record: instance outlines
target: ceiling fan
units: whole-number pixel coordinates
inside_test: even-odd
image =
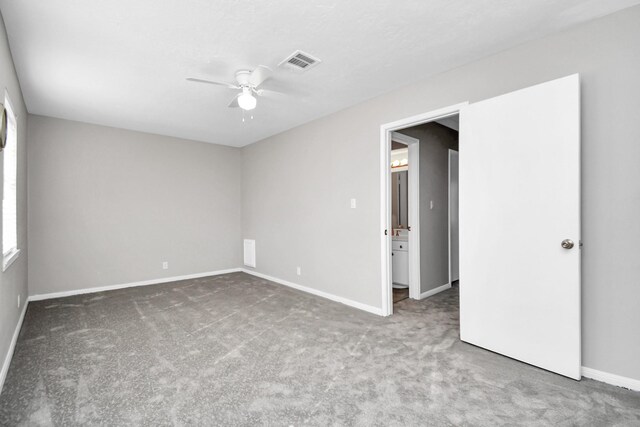
[[[255,108],[257,104],[257,96],[262,96],[270,92],[263,89],[258,89],[259,86],[271,76],[272,70],[268,67],[261,65],[252,71],[248,70],[240,70],[235,73],[236,83],[231,83],[195,78],[187,78],[188,81],[202,83],[225,86],[231,89],[242,91],[235,96],[235,97],[228,106],[231,108],[240,108],[247,111]]]

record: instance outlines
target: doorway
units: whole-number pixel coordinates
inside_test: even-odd
[[[398,274],[397,268],[406,268],[409,288],[408,297],[415,300],[426,298],[451,287],[451,231],[449,211],[449,146],[439,153],[439,164],[430,164],[436,158],[427,149],[430,143],[427,130],[419,128],[430,123],[443,127],[457,126],[457,116],[464,103],[383,126],[381,136],[384,163],[382,204],[384,208],[383,223],[388,225],[383,236],[383,258],[387,264],[383,268],[383,315],[393,314],[394,300],[398,301],[398,285],[404,284],[404,274]],[[396,207],[401,198],[394,199],[394,189],[397,195],[402,193],[403,171],[407,174],[407,218],[402,215],[402,205]],[[402,164],[402,158],[393,157],[393,147],[401,151],[405,145],[407,149],[407,164]],[[438,232],[437,238],[432,234],[436,227]]]
[[[396,140],[392,140],[391,159],[391,187],[392,247],[392,291],[394,304],[409,298],[409,257],[408,238],[410,226],[408,221],[409,199],[409,184],[408,175],[409,171],[408,154],[408,146]]]
[[[453,281],[458,279],[457,226],[457,160],[459,119],[457,114],[392,132],[391,161],[391,196],[392,284],[394,305],[407,298],[418,300],[424,299],[451,288]],[[397,142],[400,136],[416,145],[415,155],[408,159],[407,145]],[[413,206],[415,213],[409,222],[407,213]],[[413,172],[413,179],[410,184],[407,176]]]
[[[391,149],[389,166],[391,170],[391,226],[390,231],[392,243],[391,261],[392,277],[392,304],[408,298],[418,299],[420,292],[420,240],[414,237],[420,234],[419,199],[420,177],[420,140],[397,132],[391,132]]]

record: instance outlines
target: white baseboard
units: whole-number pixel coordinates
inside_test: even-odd
[[[582,376],[588,378],[592,379],[613,385],[626,388],[632,390],[636,391],[640,391],[640,380],[609,373],[586,367],[582,367],[581,372]]]
[[[22,326],[29,302],[104,291],[140,286],[144,286],[218,275],[243,271],[248,274],[334,301],[374,314],[382,316],[382,309],[312,288],[307,287],[250,270],[239,268],[200,273],[122,284],[53,293],[35,295],[29,296],[22,310],[0,372],[0,392],[1,392],[8,372],[20,331]],[[640,392],[640,380],[609,373],[586,367],[581,367],[581,373],[583,377]],[[452,286],[449,283],[420,294],[420,299],[426,298],[448,289]]]
[[[3,387],[10,365],[14,352],[17,341],[26,312],[28,305],[28,301],[25,301],[25,303],[19,318],[11,341],[0,372],[0,394],[2,391]]]
[[[35,295],[29,296],[28,301],[37,301],[76,295],[100,292],[106,291],[133,287],[144,286],[159,284],[183,280],[193,279],[243,271],[239,268],[232,269],[229,269],[178,276],[169,277],[149,280],[136,282],[83,289]]]
[[[245,273],[271,281],[276,283],[302,291],[311,294],[318,296],[337,302],[377,315],[382,316],[382,310],[381,308],[368,305],[342,297],[322,291],[277,278],[260,273],[247,269],[242,269]]]
[[[443,285],[420,294],[419,300],[420,299],[421,300],[451,288],[451,285],[452,284],[448,283]]]

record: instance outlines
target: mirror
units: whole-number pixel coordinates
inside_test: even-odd
[[[392,225],[393,229],[406,229],[408,224],[408,171],[392,171],[392,180],[391,184],[392,190]]]

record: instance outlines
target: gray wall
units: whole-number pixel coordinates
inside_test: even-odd
[[[0,368],[4,362],[14,332],[27,295],[27,259],[28,255],[27,240],[27,163],[26,148],[27,114],[8,45],[4,24],[0,15],[0,96],[3,103],[5,87],[8,92],[17,115],[18,135],[18,179],[17,183],[18,199],[18,246],[21,252],[17,260],[4,272],[0,272]],[[0,153],[0,193],[3,187],[2,183],[3,154]],[[21,308],[17,307],[18,294],[21,296]],[[0,225],[0,243],[2,230]]]
[[[636,338],[640,324],[640,268],[638,243],[640,239],[640,173],[637,165],[640,154],[638,115],[640,108],[640,48],[640,7],[635,7],[455,69],[243,148],[243,232],[245,237],[257,239],[257,271],[375,306],[381,307],[380,262],[380,235],[383,229],[380,218],[379,132],[382,124],[464,101],[476,101],[578,72],[582,74],[583,210],[583,365],[640,380],[640,340]],[[348,209],[351,196],[358,199],[358,209]],[[296,276],[295,268],[302,265],[302,276]]]
[[[372,145],[360,143],[361,134],[370,118],[352,114],[345,120],[330,118],[316,121],[247,147],[243,148],[243,238],[256,239],[256,271],[380,308],[380,243],[379,199],[377,169],[370,167],[379,163],[379,146],[375,135],[367,141]],[[357,209],[350,209],[350,198],[357,198]],[[296,266],[302,267],[302,275],[296,276]]]
[[[424,125],[402,130],[401,133],[420,140],[420,280],[421,294],[449,283],[448,265],[449,261],[448,232],[448,163],[449,149],[458,149],[458,132],[437,123],[429,123]],[[433,209],[430,209],[430,201],[433,201]]]
[[[239,149],[38,116],[29,116],[29,222],[30,232],[29,293],[33,295],[148,280],[239,267],[241,259],[240,234],[241,153]],[[161,269],[163,260],[169,262],[169,270]]]

